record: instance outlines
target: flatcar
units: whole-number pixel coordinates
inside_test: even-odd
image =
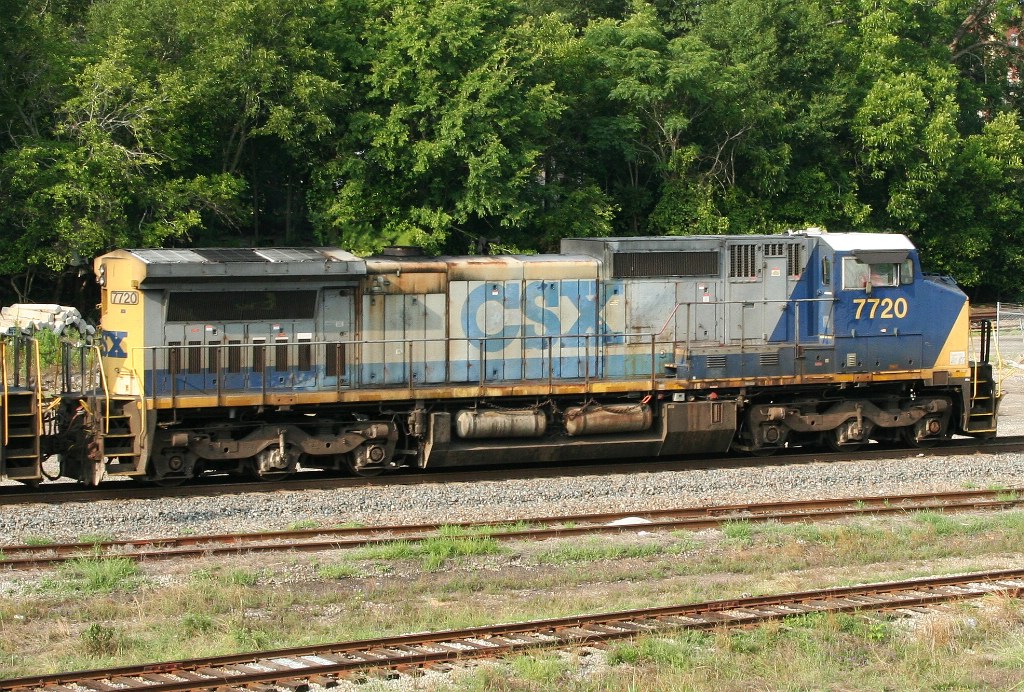
[[[213,472],[274,478],[308,467],[368,475],[408,468],[622,459],[743,451],[762,456],[789,447],[815,444],[850,450],[874,440],[921,446],[959,435],[994,436],[999,398],[984,331],[977,354],[973,352],[967,298],[950,278],[925,274],[910,239],[898,234],[826,233],[815,229],[778,235],[566,239],[559,254],[507,256],[427,256],[415,248],[394,248],[364,259],[337,248],[138,249],[113,251],[94,261],[101,292],[100,340],[93,353],[67,359],[83,372],[65,382],[41,448],[59,454],[62,474],[89,484],[113,475],[171,484]]]

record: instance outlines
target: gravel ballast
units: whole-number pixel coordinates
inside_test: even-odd
[[[755,467],[718,469],[697,469],[651,473],[644,472],[642,463],[632,461],[637,473],[575,477],[299,491],[259,492],[227,496],[77,503],[0,506],[0,544],[15,544],[38,538],[69,542],[85,536],[125,538],[278,530],[300,522],[326,526],[354,521],[367,525],[514,520],[545,516],[800,499],[947,491],[961,489],[1024,486],[1024,456],[1015,454],[942,457],[912,456],[885,460]],[[1003,435],[1024,434],[1024,405],[1020,403],[1024,374],[1003,380],[1008,393],[1001,409],[999,433]]]
[[[0,508],[0,534],[7,545],[35,537],[67,542],[88,534],[124,538],[284,529],[298,522],[313,522],[322,526],[355,521],[366,525],[512,520],[544,516],[794,499],[892,494],[976,488],[1024,486],[1024,458],[1020,455],[973,455],[723,469],[705,469],[625,475],[537,479],[246,494],[227,496],[15,506]]]

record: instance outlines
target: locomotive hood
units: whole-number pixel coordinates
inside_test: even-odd
[[[327,277],[362,276],[366,274],[366,263],[360,258],[339,248],[323,247],[319,248],[217,248],[195,249],[131,249],[114,251],[96,259],[95,268],[98,281],[104,285],[110,260],[129,260],[139,285],[151,285],[169,280],[177,285],[183,280],[266,280],[278,277],[299,281],[306,280],[314,281]]]

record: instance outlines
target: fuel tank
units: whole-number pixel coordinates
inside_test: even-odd
[[[653,420],[651,408],[645,404],[619,404],[568,408],[565,412],[564,420],[567,433],[572,436],[645,431],[650,428]]]

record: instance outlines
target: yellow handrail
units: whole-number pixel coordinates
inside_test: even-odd
[[[145,391],[145,379],[139,375],[137,369],[133,367],[130,373],[137,383],[140,408],[141,424],[141,439],[146,440],[146,433],[147,405]],[[136,357],[133,362],[140,362]]]
[[[34,351],[36,376],[36,387],[35,385],[37,403],[36,418],[36,433],[37,437],[43,434],[43,409],[44,405],[43,390],[43,382],[41,372],[41,360],[38,340],[33,338],[32,341]]]
[[[96,352],[96,361],[100,375],[101,381],[101,385],[105,399],[105,406],[104,433],[109,433],[110,413],[111,405],[110,398],[110,394],[103,366],[102,354],[100,352],[98,345],[94,344],[90,347]]]
[[[9,426],[8,422],[9,402],[9,394],[8,390],[9,376],[7,366],[7,342],[0,342],[0,359],[2,359],[3,395],[3,443],[6,447],[8,443],[8,434]]]

